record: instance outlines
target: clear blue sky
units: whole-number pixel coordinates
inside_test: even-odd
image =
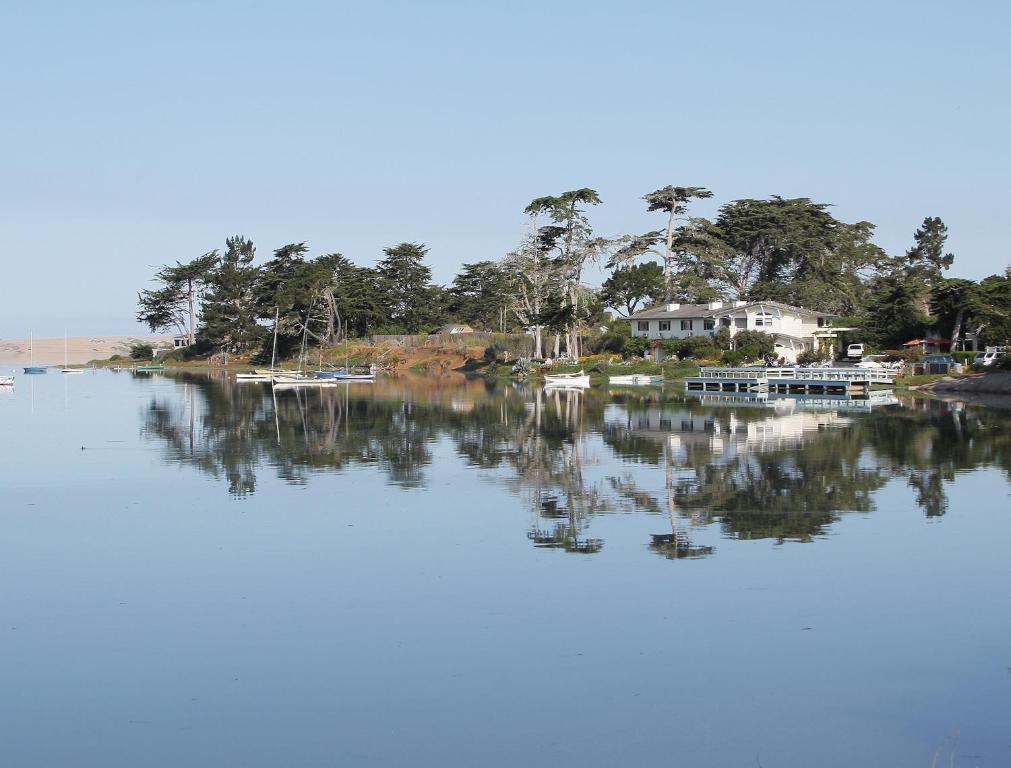
[[[1003,2],[368,2],[96,2],[7,3],[0,24],[0,140],[0,337],[43,335],[134,332],[135,292],[145,286],[155,265],[198,256],[237,232],[253,238],[262,257],[284,242],[308,240],[314,254],[336,250],[363,264],[374,264],[385,246],[407,239],[427,243],[436,281],[448,283],[461,262],[499,257],[518,242],[526,225],[521,210],[534,197],[583,186],[597,188],[605,202],[591,217],[600,234],[612,235],[654,227],[638,197],[667,183],[708,186],[717,195],[702,215],[731,199],[779,194],[833,203],[840,219],[876,222],[879,244],[891,252],[904,251],[923,216],[940,215],[949,226],[955,274],[975,278],[1003,270],[1011,261],[1001,233],[1009,180],[1011,5]]]

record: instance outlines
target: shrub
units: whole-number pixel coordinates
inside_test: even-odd
[[[649,347],[648,340],[646,337],[631,337],[626,341],[621,355],[626,359],[630,357],[643,357],[646,353]]]
[[[977,353],[970,351],[956,351],[951,353],[952,357],[958,362],[967,365],[972,363]]]
[[[138,343],[131,346],[130,351],[130,358],[134,360],[149,360],[153,359],[154,351],[152,345],[145,343]]]
[[[598,337],[588,341],[587,348],[592,352],[596,353],[611,352],[626,356],[626,349],[632,339],[630,321],[619,319],[610,321],[606,330]]]
[[[802,365],[813,365],[825,361],[827,357],[825,352],[808,349],[800,353],[797,357],[797,364]]]
[[[721,350],[727,350],[731,349],[732,343],[732,338],[729,327],[721,326],[715,333],[713,337],[714,344]]]
[[[733,337],[734,351],[740,352],[745,360],[762,360],[765,356],[774,354],[775,344],[773,336],[759,331],[741,330]]]
[[[681,345],[679,356],[682,359],[694,358],[695,359],[714,359],[719,357],[720,350],[715,342],[713,337],[703,336],[692,336],[679,341]]]

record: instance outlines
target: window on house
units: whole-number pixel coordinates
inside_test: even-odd
[[[692,320],[680,320],[680,327],[682,331],[692,331]]]
[[[773,324],[773,319],[771,313],[758,313],[755,318],[755,323],[756,327],[771,327]]]
[[[637,330],[642,331],[649,331],[649,321],[638,321],[637,326]]]
[[[827,320],[823,317],[818,317],[817,319],[817,323],[818,327],[824,327],[825,325],[825,320]]]
[[[724,318],[720,318],[720,325],[723,327],[729,328],[731,326],[731,322],[730,318],[726,317],[722,317]]]
[[[704,330],[713,330],[715,327],[715,320],[711,318],[704,319]]]
[[[670,321],[659,321],[659,331],[670,331]]]
[[[735,323],[735,327],[739,329],[747,329],[747,317],[739,317],[734,319]]]

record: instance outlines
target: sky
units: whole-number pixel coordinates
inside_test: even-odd
[[[0,337],[138,333],[136,297],[158,265],[195,258],[237,233],[253,238],[261,261],[283,243],[307,241],[312,255],[337,251],[364,265],[374,265],[388,246],[405,240],[426,243],[435,282],[449,284],[461,263],[501,257],[519,242],[528,226],[522,209],[535,197],[592,186],[604,202],[590,214],[596,232],[609,237],[661,227],[640,196],[666,184],[706,186],[716,195],[694,209],[703,216],[734,199],[780,195],[831,203],[838,219],[876,223],[876,242],[891,253],[903,253],[924,216],[939,216],[948,224],[953,275],[978,279],[1011,265],[1000,225],[1011,175],[1011,47],[1006,44],[1011,4],[1003,2],[677,2],[231,2],[11,2],[0,8]]]

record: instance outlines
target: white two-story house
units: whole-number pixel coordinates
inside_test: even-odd
[[[811,349],[824,349],[833,345],[837,329],[830,329],[832,314],[788,305],[773,301],[713,301],[706,304],[671,304],[634,313],[630,317],[632,336],[645,337],[651,341],[651,355],[658,360],[663,357],[659,342],[665,339],[687,338],[691,336],[712,336],[723,326],[733,335],[742,330],[760,331],[775,336],[775,354],[793,364],[801,352]]]

